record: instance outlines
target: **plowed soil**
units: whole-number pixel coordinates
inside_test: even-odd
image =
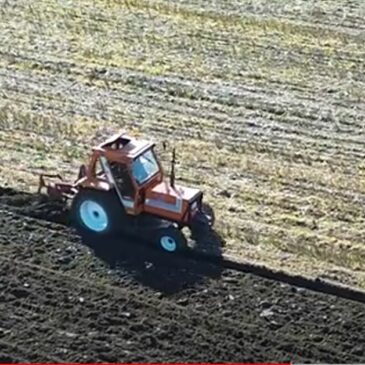
[[[65,362],[191,362],[208,361],[212,362],[247,361],[365,362],[365,352],[362,340],[365,322],[364,306],[358,303],[316,293],[185,258],[176,256],[165,256],[144,244],[118,240],[107,243],[79,237],[66,225],[59,210],[50,217],[50,210],[44,205],[32,205],[27,195],[8,196],[4,190],[0,198],[0,299],[2,308],[0,312],[0,361]]]

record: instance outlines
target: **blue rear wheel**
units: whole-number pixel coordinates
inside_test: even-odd
[[[120,233],[126,224],[126,212],[117,195],[114,191],[102,191],[90,189],[81,189],[73,201],[71,211],[72,221],[81,234],[90,233],[98,235],[105,235],[117,233]]]
[[[98,232],[102,232],[108,229],[109,219],[107,213],[102,205],[95,201],[91,200],[86,200],[81,203],[79,208],[80,212],[79,212],[82,223],[92,231]]]

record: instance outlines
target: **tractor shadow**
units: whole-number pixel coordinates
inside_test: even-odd
[[[203,260],[199,260],[196,247],[200,244],[206,246],[207,242],[196,244],[191,253],[189,252],[182,254],[170,254],[153,247],[151,243],[141,239],[129,238],[111,238],[107,241],[98,239],[90,235],[82,235],[82,243],[93,250],[95,256],[105,262],[114,273],[122,278],[131,278],[142,285],[167,296],[172,295],[189,288],[202,285],[212,279],[217,280],[221,278],[223,267]],[[211,251],[214,245],[218,245],[220,241],[214,242],[210,241]],[[214,252],[221,252],[219,248],[215,247]]]
[[[215,230],[210,230],[210,231],[193,241],[192,246],[193,252],[213,256],[217,258],[217,259],[222,258],[222,249],[225,245],[225,241],[221,235]]]

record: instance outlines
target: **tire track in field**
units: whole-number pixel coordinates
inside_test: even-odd
[[[141,71],[113,67],[102,64],[96,64],[90,65],[81,61],[75,62],[59,57],[53,57],[49,53],[40,58],[38,54],[31,51],[24,53],[24,51],[14,52],[1,51],[0,53],[8,62],[15,63],[26,63],[33,68],[46,71],[50,75],[56,76],[62,74],[66,75],[69,78],[73,76],[89,77],[114,83],[135,86],[153,91],[170,92],[172,96],[181,94],[186,96],[193,97],[197,93],[197,100],[209,100],[213,101],[218,98],[224,101],[226,97],[231,95],[240,97],[240,91],[248,91],[252,93],[259,94],[279,95],[277,87],[281,89],[281,93],[287,91],[289,96],[296,91],[295,98],[291,98],[294,104],[297,98],[314,102],[321,101],[323,108],[327,105],[329,97],[334,98],[333,92],[325,92],[329,95],[316,95],[316,97],[310,96],[313,92],[313,87],[297,81],[282,80],[263,75],[258,75],[242,74],[247,78],[244,85],[238,85],[233,81],[227,81],[219,79],[206,80],[196,79],[189,77],[180,77],[172,75],[166,75],[160,76],[147,74]],[[362,101],[360,100],[351,100],[349,94],[335,99],[337,105],[348,107],[346,101],[350,100],[354,103]],[[364,82],[360,80],[353,80],[361,85]]]
[[[102,114],[109,119],[113,119],[113,115],[123,113],[120,107],[120,102],[124,103],[131,113],[141,114],[141,107],[150,113],[160,115],[158,125],[152,123],[150,129],[161,133],[171,131],[181,136],[197,138],[200,128],[195,127],[191,118],[199,118],[199,121],[206,120],[208,125],[222,125],[210,133],[206,133],[214,139],[218,132],[224,135],[228,145],[238,145],[253,139],[262,145],[275,150],[275,146],[286,145],[285,141],[295,141],[299,144],[312,146],[317,149],[319,141],[327,150],[327,154],[339,153],[343,156],[348,156],[349,161],[356,156],[360,159],[365,157],[364,145],[361,134],[355,138],[356,130],[349,129],[336,132],[333,128],[319,132],[317,127],[311,133],[307,128],[301,127],[301,119],[296,116],[296,126],[290,127],[290,123],[294,122],[291,118],[283,123],[280,116],[282,112],[272,110],[272,116],[268,115],[269,122],[265,121],[264,114],[257,119],[257,115],[267,112],[263,106],[258,105],[257,111],[247,110],[240,117],[240,111],[230,120],[229,115],[225,112],[219,114],[215,111],[210,114],[205,113],[204,117],[199,110],[199,105],[181,106],[175,100],[168,103],[163,98],[146,106],[144,102],[147,98],[142,95],[139,101],[138,97],[114,95],[118,109],[114,109],[116,104],[105,104],[103,110],[95,106],[91,100],[109,100],[113,98],[113,93],[100,91],[96,94],[91,94],[87,103],[71,101],[72,109],[72,115],[77,108],[82,115],[91,117]],[[172,118],[179,117],[180,123],[184,123],[189,129],[177,130],[171,123],[171,117],[167,118],[166,113],[172,114]],[[55,110],[54,100],[52,106],[47,103],[39,106]],[[58,108],[64,117],[65,112],[62,101]],[[138,126],[146,125],[146,120],[135,122]],[[29,93],[32,88],[29,84],[23,92]],[[276,147],[276,151],[285,155],[280,147]],[[38,88],[39,83],[33,83],[33,87]],[[26,99],[33,106],[34,100]],[[360,123],[357,130],[363,130]],[[182,113],[188,115],[181,119]],[[327,132],[332,130],[329,138]],[[249,117],[249,121],[245,121],[245,117]],[[337,140],[335,147],[332,143]],[[131,110],[131,104],[135,106]],[[237,136],[236,130],[240,131]],[[293,154],[289,151],[288,156]],[[208,105],[204,105],[207,110]]]
[[[320,29],[328,30],[334,32],[343,32],[347,34],[358,34],[365,26],[364,18],[359,15],[360,11],[361,2],[349,1],[341,8],[342,12],[334,11],[326,6],[333,5],[333,2],[323,1],[316,1],[314,8],[310,3],[301,1],[307,6],[304,11],[298,2],[293,7],[289,2],[281,1],[273,4],[266,1],[256,2],[255,5],[249,3],[232,1],[209,4],[203,2],[187,0],[189,1],[179,1],[181,8],[187,8],[204,13],[212,12],[225,14],[226,16],[239,17],[244,13],[246,17],[251,16],[259,21],[262,18],[268,19],[268,13],[271,19],[275,21],[289,21],[292,25],[300,27],[308,27],[315,30]]]
[[[230,18],[232,22],[249,20],[260,22],[270,20],[276,22],[284,22],[293,26],[305,28],[315,31],[319,29],[349,35],[357,35],[365,26],[363,19],[359,14],[361,10],[359,5],[350,2],[345,5],[341,11],[334,11],[327,13],[322,7],[327,10],[325,1],[316,2],[316,7],[311,11],[297,11],[298,7],[292,8],[286,5],[283,9],[280,2],[274,6],[267,6],[266,1],[255,6],[235,3],[231,4],[226,3],[202,4],[190,0],[187,2],[181,2],[174,7],[169,3],[165,1],[161,1],[133,3],[141,8],[146,12],[160,8],[166,10],[161,12],[161,16],[166,13],[170,15],[182,13],[190,13],[191,16],[195,16],[213,18],[223,18],[227,22]],[[91,4],[83,2],[83,10],[82,17],[88,17],[92,14],[94,19],[100,22],[107,22],[106,18],[96,13],[95,8],[90,8],[87,13],[85,7]],[[25,11],[30,9],[22,4],[25,2],[18,1],[16,6]],[[51,6],[45,7],[51,16],[54,13]],[[45,4],[53,5],[53,3],[44,1]],[[128,6],[131,4],[126,2],[124,5]],[[133,11],[130,7],[128,11]],[[244,18],[241,14],[245,14]]]
[[[83,105],[77,100],[60,99],[58,90],[56,95],[52,95],[52,103],[59,103],[59,111],[64,110],[65,103],[72,112],[80,108],[84,114],[87,109],[89,115],[102,114],[112,120],[116,104],[129,106],[135,104],[139,107],[154,110],[159,113],[178,115],[183,114],[191,118],[196,118],[208,125],[223,124],[222,131],[227,135],[233,135],[234,129],[232,124],[240,125],[240,129],[248,133],[255,127],[255,136],[263,136],[267,133],[263,127],[279,135],[295,136],[299,135],[317,141],[321,139],[335,141],[340,141],[350,144],[362,146],[364,144],[360,136],[356,136],[354,128],[363,129],[359,122],[352,123],[348,121],[336,131],[334,127],[334,122],[322,122],[321,118],[325,120],[324,114],[315,116],[316,110],[307,110],[305,114],[299,116],[297,111],[289,112],[285,104],[268,104],[268,100],[253,99],[246,96],[247,104],[241,106],[237,105],[229,110],[222,106],[221,111],[218,104],[200,103],[194,100],[191,104],[189,99],[181,99],[171,98],[166,101],[166,95],[154,95],[154,100],[146,105],[147,95],[138,95],[123,91],[113,92],[109,90],[105,92],[98,92],[97,97],[103,100],[108,100],[103,106],[103,110],[89,102]],[[37,101],[38,107],[49,107],[50,95],[44,95],[44,91],[38,91],[32,90],[32,84],[25,84],[23,91],[17,87],[5,87],[6,93],[5,100],[13,95],[13,101],[19,96],[23,96],[25,101],[32,96],[31,106]],[[90,94],[90,100],[96,100]],[[115,99],[115,104],[109,102]],[[353,119],[357,118],[355,113]],[[323,111],[320,113],[330,113]],[[266,123],[269,119],[270,124]],[[332,135],[328,136],[329,131]],[[246,124],[250,125],[248,129]],[[351,118],[348,114],[346,117]],[[249,119],[246,123],[245,119]]]

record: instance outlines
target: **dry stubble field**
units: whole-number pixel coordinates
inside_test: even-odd
[[[205,1],[200,0],[158,1],[132,0],[62,0],[52,1],[0,0],[0,183],[22,190],[35,190],[39,171],[58,171],[71,178],[75,177],[78,167],[90,145],[114,128],[126,128],[134,133],[159,140],[168,139],[179,147],[178,177],[183,183],[201,187],[217,213],[217,228],[227,241],[224,253],[242,260],[255,262],[309,276],[317,276],[365,288],[365,227],[365,151],[364,110],[365,5],[362,0],[281,1]]]

